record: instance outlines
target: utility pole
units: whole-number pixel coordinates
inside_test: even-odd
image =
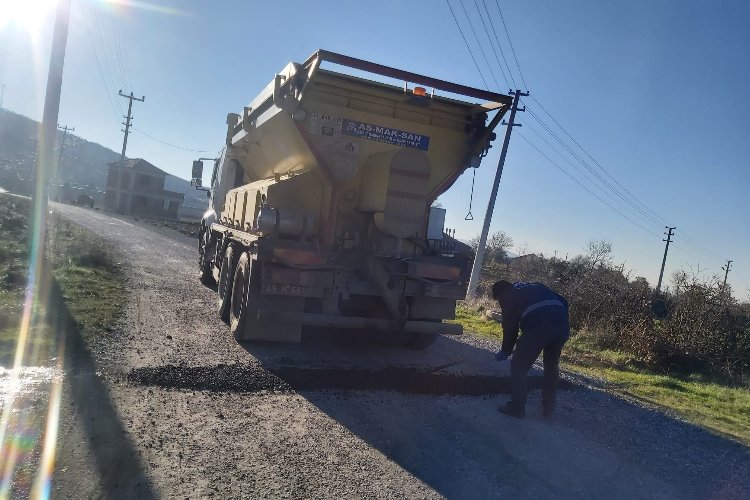
[[[521,98],[530,95],[517,90],[515,92],[502,149],[485,217],[483,227],[473,265],[467,292],[467,297],[471,299],[475,297],[476,291],[482,268],[486,248],[485,248],[498,190],[499,184],[502,174],[512,131],[513,127],[521,124],[514,124],[516,111],[525,111],[525,108],[518,110],[518,104]]]
[[[61,139],[59,155],[57,164],[55,168],[54,177],[54,186],[52,194],[58,201],[60,196],[59,189],[59,181],[65,143],[68,131],[73,131],[76,129],[67,126],[61,127],[58,123],[57,129],[63,131],[63,135]]]
[[[46,220],[48,201],[48,184],[53,165],[53,155],[59,111],[64,63],[67,42],[71,0],[59,0],[56,13],[43,114],[43,118],[38,141],[38,151],[34,174],[35,184],[32,200],[33,226],[33,237],[29,239],[35,243],[32,252],[32,265],[40,266],[44,247]]]
[[[0,108],[2,108],[4,97],[5,86],[4,82],[0,91]]]
[[[725,275],[722,287],[722,291],[726,289],[727,280],[729,271],[731,270],[731,265],[733,262],[733,260],[727,260],[727,263],[724,267],[723,265],[721,269],[725,271]]]
[[[60,127],[58,123],[58,129],[63,131],[63,135],[61,141],[58,162],[58,174],[62,161],[63,153],[65,145],[66,138],[69,131],[73,132],[76,129],[73,127],[68,127],[66,124],[64,127]]]
[[[132,91],[129,95],[123,93],[122,90],[119,90],[119,96],[129,99],[128,112],[126,117],[126,122],[122,123],[125,125],[124,134],[124,138],[120,161],[124,163],[125,157],[128,137],[132,119],[132,106],[134,99],[135,101],[144,102],[145,100],[145,96],[142,96],[140,99],[135,97]]]
[[[660,273],[656,291],[657,294],[660,293],[666,261],[669,245],[671,242],[671,238],[674,234],[673,232],[676,227],[672,227],[664,226],[669,231],[666,233],[667,238],[663,240],[666,244]]]

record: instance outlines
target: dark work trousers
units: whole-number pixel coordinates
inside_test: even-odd
[[[513,406],[524,408],[527,397],[527,376],[528,372],[539,355],[543,352],[544,376],[542,392],[542,403],[544,408],[550,410],[554,409],[559,368],[559,360],[562,349],[569,337],[569,327],[567,315],[567,311],[561,307],[552,306],[540,309],[532,313],[529,318],[522,322],[522,333],[518,339],[511,361],[511,402]]]

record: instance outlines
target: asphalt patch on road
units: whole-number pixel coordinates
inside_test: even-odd
[[[189,367],[168,365],[159,367],[148,367],[133,369],[126,378],[133,384],[175,389],[217,392],[264,392],[285,393],[309,390],[324,390],[331,389],[365,391],[393,391],[413,394],[436,395],[462,395],[475,396],[510,393],[510,377],[502,377],[462,374],[436,373],[408,367],[392,367],[374,370],[327,368],[278,367],[270,371],[262,367],[242,364],[220,365],[215,366]],[[542,377],[532,375],[529,379],[529,390],[541,389]],[[576,387],[573,383],[560,379],[558,387],[564,391]]]

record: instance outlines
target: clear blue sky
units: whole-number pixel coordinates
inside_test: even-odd
[[[500,2],[529,90],[614,178],[663,219],[679,228],[666,270],[667,284],[674,269],[701,269],[702,278],[721,273],[722,258],[735,260],[730,282],[739,296],[747,297],[750,286],[750,170],[747,163],[750,156],[750,3],[743,1],[658,1],[606,2],[581,0],[562,2]],[[300,61],[320,47],[412,71],[479,87],[484,87],[445,1],[313,2],[186,1],[120,2],[116,5],[89,0],[75,0],[59,121],[76,127],[76,134],[119,151],[122,139],[118,106],[124,108],[127,100],[114,96],[119,88],[146,96],[146,103],[135,103],[134,126],[163,141],[198,150],[216,151],[224,140],[226,112],[238,112],[290,60]],[[589,239],[611,239],[617,260],[655,283],[663,250],[661,220],[653,221],[624,207],[617,197],[597,189],[532,131],[544,132],[528,113],[520,113],[521,132],[571,174],[646,229],[638,228],[588,193],[514,134],[491,228],[505,230],[532,251],[561,256],[581,253]],[[0,22],[0,83],[6,83],[4,107],[40,119],[53,18],[48,13],[31,36],[16,23]],[[500,140],[477,172],[473,223],[465,221],[471,177],[467,174],[440,200],[449,212],[447,222],[464,239],[479,233],[499,152]],[[129,140],[128,156],[145,158],[170,173],[187,178],[194,153],[166,146],[135,132]],[[473,36],[459,0],[450,1],[490,87],[497,87]],[[462,0],[491,64],[496,60],[472,0]],[[512,58],[494,0],[485,0],[507,57]],[[494,71],[503,91],[507,87],[495,63]],[[680,230],[709,249],[697,247]],[[543,116],[532,100],[528,107]]]

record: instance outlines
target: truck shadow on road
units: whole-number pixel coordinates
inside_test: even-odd
[[[719,491],[736,498],[748,483],[737,471],[748,469],[748,457],[742,446],[655,411],[651,411],[611,395],[562,380],[560,393],[561,406],[553,421],[542,420],[539,400],[540,377],[532,376],[527,420],[521,421],[501,415],[496,409],[503,399],[494,395],[508,393],[509,379],[498,367],[490,351],[445,337],[428,351],[417,352],[330,341],[287,345],[254,343],[242,345],[249,352],[248,362],[199,367],[165,366],[134,369],[127,378],[133,383],[170,389],[249,393],[264,391],[275,393],[298,393],[314,406],[405,471],[448,498],[486,498],[515,495],[539,498],[582,497],[629,498],[635,489],[654,497],[708,496]],[[706,461],[706,455],[725,457],[726,461]],[[685,446],[703,452],[686,455]]]
[[[221,364],[214,366],[164,366],[135,368],[128,375],[129,381],[137,384],[173,389],[185,389],[218,392],[255,392],[264,391],[281,392],[327,390],[378,391],[391,391],[409,394],[478,396],[510,393],[510,378],[505,372],[493,373],[487,370],[472,370],[472,361],[478,358],[487,358],[486,363],[496,363],[489,352],[451,339],[441,339],[441,346],[435,351],[449,351],[445,356],[442,352],[426,355],[426,351],[413,351],[369,345],[365,342],[356,343],[328,339],[293,345],[266,343],[243,343],[243,347],[260,363]],[[529,379],[529,386],[532,391],[541,388],[542,377],[533,374]],[[561,380],[559,385],[562,390],[572,389],[576,385],[566,380]]]
[[[60,288],[56,280],[52,277],[49,290],[50,320],[58,335],[58,340],[65,343],[65,374],[63,396],[60,412],[60,427],[58,435],[58,458],[53,479],[54,492],[68,498],[80,497],[135,498],[157,498],[139,457],[124,428],[105,383],[75,321],[66,305]],[[86,481],[86,471],[80,469],[90,462],[97,467],[92,479]],[[86,449],[92,460],[86,460]]]

